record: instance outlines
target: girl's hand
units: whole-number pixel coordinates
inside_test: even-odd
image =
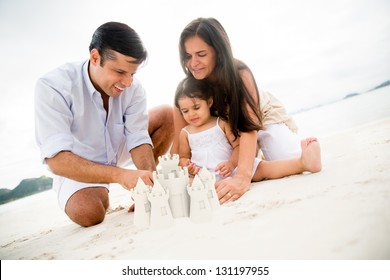
[[[215,172],[220,173],[218,174],[222,176],[225,177],[231,176],[234,170],[234,168],[233,164],[229,161],[225,161],[218,164],[215,170]]]
[[[200,171],[200,167],[199,167],[194,163],[190,161],[190,159],[184,159],[180,161],[179,165],[183,167],[187,167],[188,171],[189,174],[195,176]]]

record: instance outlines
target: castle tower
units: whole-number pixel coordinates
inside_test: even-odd
[[[134,219],[134,224],[138,227],[149,227],[150,223],[151,207],[151,205],[148,199],[147,195],[150,191],[150,187],[145,185],[145,184],[141,178],[138,178],[137,184],[135,188],[133,190],[132,196],[135,202]]]
[[[164,188],[169,191],[169,199],[168,201],[174,218],[187,217],[189,216],[190,199],[187,191],[187,187],[189,184],[189,179],[188,172],[187,168],[182,168],[178,166],[179,161],[179,157],[176,153],[172,156],[168,155],[158,157],[161,168],[157,177],[159,181]]]
[[[150,224],[152,228],[163,228],[172,225],[173,219],[170,207],[168,203],[169,191],[166,191],[161,185],[158,180],[155,180],[154,185],[149,194],[148,192],[148,198],[151,204],[151,209]]]
[[[198,174],[201,180],[207,191],[207,197],[209,201],[211,209],[214,210],[218,209],[220,206],[219,200],[215,189],[215,185],[216,179],[215,174],[210,172],[206,167],[203,167]]]
[[[187,187],[189,184],[189,179],[188,172],[187,168],[178,168],[178,171],[173,171],[168,174],[167,178],[164,177],[164,174],[157,175],[158,180],[165,189],[169,191],[169,199],[168,201],[174,218],[187,217],[189,216],[190,199],[187,191]]]
[[[204,222],[208,221],[212,218],[212,214],[211,209],[207,195],[207,191],[200,179],[198,175],[195,175],[192,185],[187,187],[189,195],[191,199],[190,204],[190,217],[191,221],[199,223],[200,222]]]
[[[159,156],[159,165],[161,166],[161,170],[159,170],[158,174],[163,174],[166,179],[168,178],[168,174],[174,171],[179,171],[179,155],[177,154],[171,155],[173,156],[167,155]]]

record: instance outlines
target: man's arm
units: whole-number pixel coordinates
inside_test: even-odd
[[[156,171],[156,165],[152,148],[149,144],[143,144],[141,145],[136,147],[131,150],[130,151],[131,156],[133,162],[137,168],[138,169],[152,171],[150,172]]]
[[[135,187],[139,176],[140,176],[147,185],[153,185],[152,174],[150,171],[142,170],[130,170],[112,166],[95,163],[85,159],[69,151],[63,151],[51,158],[47,158],[46,161],[51,170],[54,174],[68,178],[76,181],[90,183],[117,183],[123,186],[124,188],[129,190]]]

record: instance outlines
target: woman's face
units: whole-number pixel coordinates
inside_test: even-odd
[[[216,54],[214,48],[210,46],[198,36],[193,36],[188,38],[187,38],[184,44],[187,56],[186,59],[186,65],[189,70],[197,80],[201,80],[212,76],[216,63]]]

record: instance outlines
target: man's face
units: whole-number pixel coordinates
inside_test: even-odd
[[[113,97],[117,97],[123,92],[126,87],[130,87],[133,81],[133,76],[136,72],[139,66],[135,58],[118,53],[119,52],[112,51],[115,59],[106,59],[101,67],[101,60],[102,58],[96,49],[91,50],[90,58],[89,75],[94,86],[101,94],[105,93],[107,95]]]

